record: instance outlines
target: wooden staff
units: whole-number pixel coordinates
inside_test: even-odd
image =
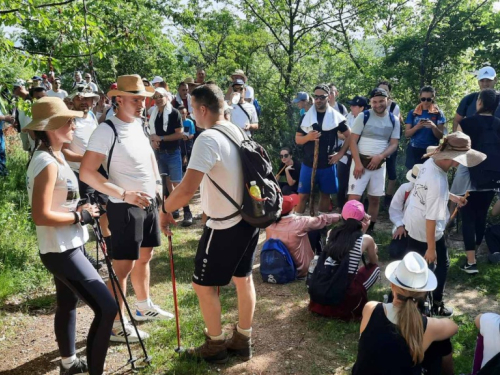
[[[454,211],[450,217],[450,218],[445,228],[448,230],[451,224],[451,223],[458,213],[459,207],[458,203]],[[466,199],[469,197],[470,193],[471,192],[467,191],[466,192],[463,198]]]
[[[277,181],[280,175],[285,169],[287,167],[286,163],[283,167],[278,173],[275,177],[275,178]]]
[[[314,153],[313,168],[311,178],[311,186],[309,204],[310,212],[310,216],[313,217],[315,216],[314,201],[314,184],[318,161],[319,147],[319,139],[315,141]]]

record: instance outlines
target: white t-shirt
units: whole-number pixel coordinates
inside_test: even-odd
[[[251,99],[252,103],[254,99],[254,91],[253,87],[249,86],[246,86],[245,100],[246,99]]]
[[[86,150],[91,136],[93,132],[97,126],[97,121],[93,113],[89,111],[86,118],[75,118],[75,129],[73,139],[69,146],[70,150],[80,155],[84,154]],[[80,162],[73,162],[69,161],[68,163],[73,171],[78,173],[80,168]]]
[[[485,366],[487,362],[491,360],[494,356],[500,352],[500,315],[492,313],[485,313],[481,315],[480,322],[480,334],[483,336],[484,342],[483,360],[482,361],[481,368]]]
[[[236,125],[243,129],[244,129],[247,124],[253,124],[258,123],[258,117],[254,105],[250,103],[245,102],[241,104],[233,105],[233,108],[231,112],[231,122]],[[240,107],[240,105],[243,107],[250,117],[250,119]],[[251,131],[246,131],[247,135],[251,136]]]
[[[364,123],[364,114],[360,113],[355,119],[351,132],[355,134],[361,135],[359,140],[358,147],[359,153],[364,155],[371,156],[383,153],[388,146],[391,138],[400,139],[400,121],[395,116],[395,122],[394,127],[387,112],[383,117],[376,115],[374,111],[370,108],[370,116],[365,126]]]
[[[208,129],[200,134],[194,144],[188,168],[199,171],[206,174],[202,180],[200,189],[201,193],[201,206],[203,211],[208,217],[219,218],[226,217],[236,212],[236,209],[227,198],[224,197],[207,176],[207,174],[230,196],[240,205],[243,200],[244,184],[242,167],[238,149],[226,136],[215,130]],[[223,221],[217,221],[207,220],[207,227],[219,230],[231,228],[242,220],[241,216],[239,215],[231,219]],[[236,128],[234,133],[240,141],[244,139]],[[230,127],[235,125],[226,122]]]
[[[413,189],[408,199],[409,202],[405,212],[403,221],[406,229],[411,237],[416,240],[422,242],[427,242],[426,235],[426,220],[436,220],[436,232],[435,237],[437,242],[442,238],[449,215],[448,206],[449,194],[447,173],[437,166],[432,158],[425,162],[421,168]]]
[[[51,210],[58,212],[68,212],[76,210],[77,204],[79,200],[79,193],[78,180],[64,159],[62,154],[63,164],[59,164],[56,159],[47,152],[43,151],[36,151],[28,167],[26,181],[29,200],[30,205],[32,203],[33,187],[35,178],[49,165],[53,163],[57,165],[58,169],[58,173],[53,194]],[[40,253],[59,253],[79,247],[86,243],[89,238],[87,228],[78,223],[65,226],[52,227],[46,226],[36,226],[36,230]]]
[[[91,88],[93,92],[97,92],[98,90],[97,85],[93,82],[87,83],[88,87],[89,85],[90,87]]]
[[[405,224],[403,220],[405,210],[409,203],[409,194],[405,201],[405,197],[409,191],[410,193],[414,186],[414,182],[408,182],[401,185],[398,189],[394,195],[392,200],[388,211],[391,222],[394,224],[395,228],[397,228]]]
[[[58,97],[63,100],[68,96],[68,93],[64,90],[61,89],[56,92],[52,90],[47,91],[47,96],[50,97]]]
[[[109,181],[114,184],[126,190],[144,192],[154,199],[156,192],[156,183],[155,166],[152,164],[155,159],[149,140],[144,133],[141,120],[137,119],[132,123],[125,123],[115,116],[110,119],[113,123],[117,131],[120,142],[116,141],[111,160],[109,175]],[[113,131],[109,125],[101,123],[94,131],[88,143],[87,150],[99,153],[106,156],[103,166],[107,167],[109,152],[115,138]],[[124,203],[121,199],[110,197],[110,200],[115,203]]]

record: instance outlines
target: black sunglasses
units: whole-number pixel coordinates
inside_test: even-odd
[[[234,88],[233,91],[235,92],[239,92],[243,91],[243,88]]]
[[[313,95],[314,99],[317,100],[326,100],[328,97],[328,95]]]
[[[288,154],[280,154],[280,158],[287,158],[291,155]]]
[[[427,102],[425,101],[429,102],[432,102],[433,100],[433,98],[422,98],[424,97],[420,98],[421,103],[422,102]]]

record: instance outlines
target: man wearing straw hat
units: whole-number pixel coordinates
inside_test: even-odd
[[[467,167],[474,167],[486,159],[486,155],[475,150],[471,149],[471,141],[468,135],[461,132],[455,132],[446,137],[441,145],[428,147],[428,153],[423,157],[431,157],[422,166],[409,199],[409,203],[404,216],[404,224],[409,236],[408,243],[408,251],[415,251],[424,256],[428,263],[433,265],[437,262],[435,272],[438,282],[438,286],[433,294],[434,303],[433,308],[435,315],[452,316],[452,310],[444,306],[442,299],[449,265],[449,260],[444,236],[444,232],[449,216],[447,205],[449,200],[461,206],[467,204],[466,200],[449,192],[447,171],[461,164]]]
[[[249,86],[247,83],[248,79],[243,70],[239,69],[237,69],[231,74],[231,78],[232,82],[226,94],[226,100],[231,100],[233,89],[234,84],[239,80],[243,81],[245,85],[246,90],[245,93],[245,101],[251,103],[253,103],[254,97],[254,91],[253,87]]]
[[[154,247],[160,246],[160,232],[156,196],[162,192],[161,180],[157,163],[148,138],[144,132],[141,117],[143,113],[145,98],[154,95],[144,87],[140,75],[125,75],[117,78],[117,89],[109,91],[108,97],[116,97],[118,108],[117,114],[98,126],[91,137],[80,168],[80,178],[93,188],[109,196],[107,211],[110,231],[114,234],[112,240],[113,266],[122,288],[126,294],[127,281],[129,274],[137,299],[134,320],[168,320],[174,316],[153,304],[149,296],[150,264]],[[111,341],[124,342],[125,335],[133,342],[139,341],[135,331],[128,322],[123,332],[117,315],[111,334]],[[99,173],[100,165],[107,165],[108,180]],[[144,332],[139,332],[143,339],[149,336]],[[123,311],[124,304],[120,299],[120,307]]]

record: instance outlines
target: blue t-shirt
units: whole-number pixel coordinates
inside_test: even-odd
[[[185,135],[194,135],[196,131],[195,126],[193,121],[189,119],[185,119],[187,120],[183,120],[183,126],[184,130],[183,131]]]
[[[477,99],[479,95],[479,92],[469,94],[462,99],[456,112],[459,115],[463,117],[470,118],[476,114],[476,105]],[[500,103],[494,114],[495,117],[500,118]],[[497,99],[500,95],[499,91],[497,92]]]
[[[429,146],[437,146],[439,143],[439,139],[434,136],[432,129],[426,128],[422,128],[415,133],[410,139],[410,143],[412,147],[425,149]],[[442,111],[437,114],[429,114],[428,110],[423,110],[421,115],[414,115],[414,110],[410,110],[406,119],[405,124],[411,124],[412,128],[417,125],[420,119],[429,119],[437,125],[443,124],[447,121]]]

